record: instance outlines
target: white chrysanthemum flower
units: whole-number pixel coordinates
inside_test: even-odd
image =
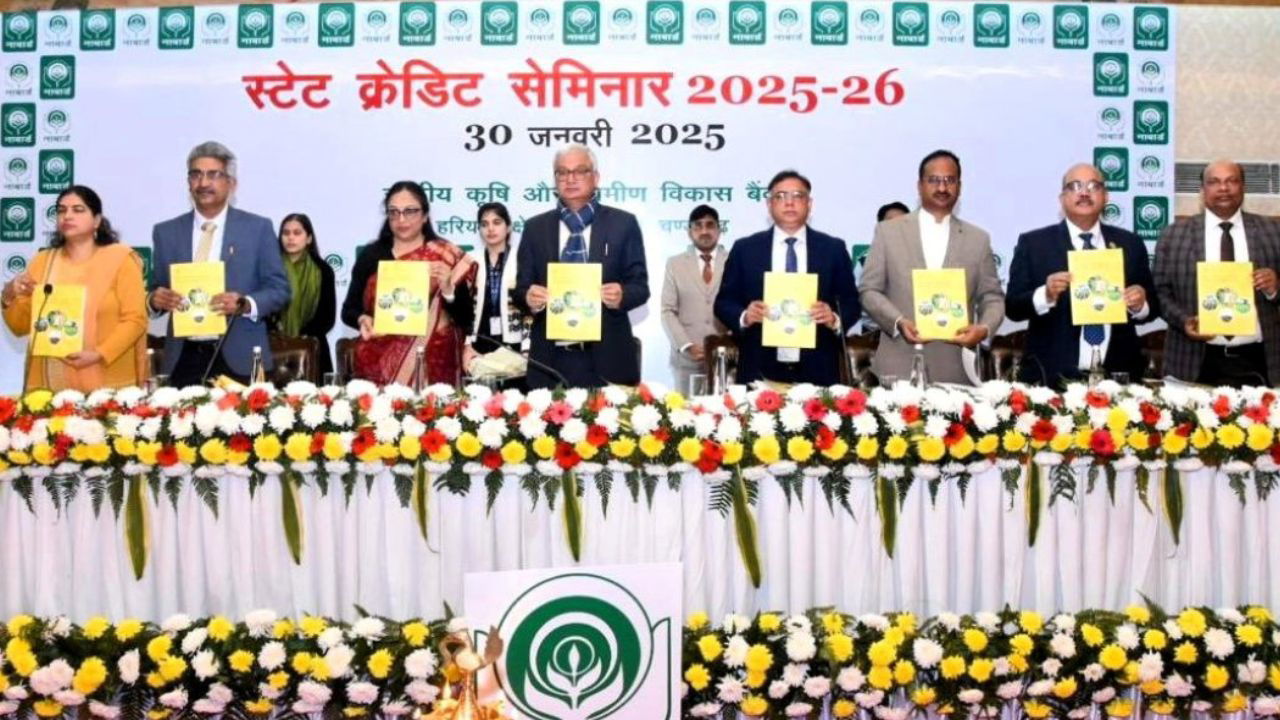
[[[798,433],[805,429],[808,423],[808,419],[801,405],[789,403],[781,408],[778,414],[778,419],[782,427],[786,432],[793,433]]]
[[[982,702],[985,696],[982,690],[969,688],[958,692],[957,699],[961,702],[970,705],[975,705]]]
[[[32,672],[29,678],[30,688],[39,695],[49,696],[67,687],[74,675],[74,671],[64,659],[57,659],[48,665],[38,668]]]
[[[267,417],[269,424],[275,432],[282,434],[294,429],[295,419],[295,414],[291,406],[285,405],[278,405],[270,410]]]
[[[309,402],[304,404],[299,415],[302,423],[307,427],[313,429],[324,423],[328,414],[328,410],[323,404],[316,402]]]
[[[192,655],[198,651],[208,637],[208,630],[202,626],[187,633],[181,644],[182,652],[187,655]]]
[[[693,431],[695,436],[700,439],[705,439],[710,437],[717,430],[717,420],[715,416],[709,413],[701,413],[693,415]]]
[[[619,431],[621,423],[620,411],[615,407],[604,407],[598,412],[594,422],[602,427],[611,436],[616,435]]]
[[[724,656],[725,665],[730,668],[739,668],[745,666],[745,660],[750,648],[750,646],[741,635],[735,635],[731,637],[726,645]]]
[[[1022,694],[1022,682],[1017,680],[1002,683],[998,688],[996,692],[997,696],[1006,701],[1012,700],[1018,697]]]
[[[691,717],[717,717],[721,713],[722,707],[719,703],[708,701],[694,705],[690,710]]]
[[[787,638],[785,647],[788,657],[794,661],[804,662],[813,658],[816,653],[817,648],[814,636],[808,632],[795,632]]]
[[[483,446],[492,449],[500,448],[504,443],[507,431],[507,425],[503,420],[495,418],[488,418],[480,423],[477,428],[476,434],[477,438]]]
[[[219,670],[220,664],[212,650],[206,649],[197,653],[193,658],[191,664],[192,670],[199,679],[207,679],[217,674]]]
[[[89,703],[89,710],[92,716],[106,720],[115,720],[121,715],[121,708],[118,706],[111,705],[94,700]],[[4,714],[1,709],[0,714]]]
[[[852,426],[854,433],[860,436],[875,436],[878,432],[880,423],[877,415],[869,412],[864,412],[852,418]]]
[[[1157,652],[1148,652],[1141,656],[1138,666],[1138,677],[1141,683],[1146,683],[1160,679],[1163,674],[1164,666],[1161,654]]]
[[[402,701],[395,701],[383,703],[380,708],[382,715],[389,717],[399,717],[409,714],[414,708],[410,705]]]
[[[1065,658],[1070,658],[1075,656],[1076,652],[1076,644],[1074,639],[1063,631],[1054,635],[1050,641],[1050,647],[1053,652],[1060,657]]]
[[[982,432],[988,432],[999,424],[999,418],[995,409],[991,406],[984,403],[980,403],[973,406],[973,410],[972,421],[977,429]]]
[[[171,435],[176,439],[185,439],[191,436],[195,432],[194,419],[192,415],[187,414],[169,416],[168,428]]]
[[[359,705],[367,705],[372,703],[377,700],[379,693],[379,688],[375,685],[371,683],[363,681],[356,681],[348,684],[347,689],[347,698],[351,703]]]
[[[736,678],[730,675],[723,676],[717,685],[717,698],[722,702],[729,704],[738,704],[746,697],[746,689],[744,684]]]
[[[328,650],[337,645],[343,641],[343,633],[341,628],[332,626],[324,629],[317,637],[316,641],[321,650]]]
[[[660,410],[655,405],[639,405],[632,410],[632,425],[634,430],[638,435],[642,435],[651,433],[658,428],[662,418]]]
[[[1211,628],[1204,633],[1203,640],[1207,652],[1212,656],[1220,660],[1226,658],[1233,652],[1235,647],[1234,642],[1230,634],[1226,631],[1220,628]]]
[[[188,696],[186,690],[182,688],[177,688],[161,695],[158,699],[161,705],[173,709],[181,709],[186,707],[188,703]]]
[[[423,680],[414,680],[405,686],[405,692],[417,705],[427,705],[434,702],[439,692],[439,688]]]
[[[258,662],[261,667],[269,671],[273,671],[282,666],[287,658],[287,652],[285,646],[280,641],[271,641],[264,644],[258,655]]]
[[[526,439],[534,439],[545,434],[546,430],[547,424],[540,416],[534,414],[530,414],[520,419],[517,427],[521,435]]]
[[[376,639],[382,636],[385,630],[385,623],[381,620],[375,617],[363,617],[354,622],[351,627],[351,631],[354,636],[365,639]]]
[[[750,433],[759,436],[767,436],[776,434],[776,418],[772,413],[762,412],[758,412],[750,415],[748,419],[748,429]]]
[[[417,679],[424,679],[434,674],[437,668],[437,660],[435,655],[432,651],[425,649],[417,649],[410,653],[404,660],[405,673],[410,677]]]
[[[858,692],[865,684],[865,677],[861,671],[855,666],[847,666],[841,670],[836,679],[836,683],[844,692],[849,693]]]
[[[563,424],[560,433],[560,437],[563,441],[574,445],[585,440],[587,432],[587,425],[579,417],[572,417]]]
[[[328,409],[330,422],[339,427],[348,427],[354,424],[354,416],[352,406],[348,400],[334,400]]]
[[[137,680],[140,673],[140,655],[139,650],[135,649],[127,652],[122,655],[117,662],[117,669],[122,682],[127,685],[133,685]]]
[[[323,706],[328,703],[332,695],[332,691],[327,685],[310,680],[305,680],[298,684],[297,692],[299,699],[303,702],[315,706]]]
[[[878,689],[873,691],[856,693],[854,696],[855,702],[861,707],[868,709],[878,706],[884,700],[884,693]]]
[[[1041,697],[1051,692],[1054,684],[1052,680],[1045,679],[1034,682],[1029,685],[1027,689],[1028,696],[1033,697]]]
[[[937,665],[941,660],[944,654],[943,648],[939,643],[927,638],[918,638],[913,641],[912,648],[915,662],[920,668],[928,669]]]
[[[721,627],[724,632],[731,635],[745,632],[751,628],[752,623],[751,619],[743,615],[734,613],[731,613],[726,615],[721,624]]]
[[[1165,685],[1166,691],[1170,697],[1176,698],[1189,696],[1194,690],[1194,684],[1177,672],[1165,679]]]
[[[18,685],[12,685],[3,692],[3,697],[9,700],[20,702],[27,699],[30,696],[27,690],[24,686]]]
[[[455,441],[462,431],[462,424],[456,417],[445,417],[440,417],[435,420],[435,428],[441,432],[449,441]]]
[[[1114,687],[1104,687],[1092,693],[1091,700],[1096,704],[1101,705],[1110,702],[1116,695],[1116,691]]]
[[[1138,647],[1140,643],[1140,637],[1136,628],[1132,624],[1126,623],[1116,628],[1116,641],[1118,645],[1126,650],[1132,650]]]
[[[945,436],[950,426],[950,420],[940,415],[931,415],[925,420],[924,427],[924,432],[928,437],[941,438]]]
[[[805,678],[803,685],[804,692],[808,697],[821,700],[830,693],[832,685],[830,679],[822,675]]]
[[[1217,609],[1215,612],[1219,618],[1236,625],[1244,623],[1246,620],[1245,616],[1235,608],[1228,607]]]
[[[767,692],[768,696],[772,699],[780,699],[786,696],[790,691],[790,687],[784,680],[776,680],[769,684]]]
[[[810,703],[800,702],[795,702],[786,706],[784,711],[786,716],[790,718],[799,717],[808,717],[813,711],[813,707]]]
[[[1105,676],[1106,671],[1100,663],[1089,663],[1080,673],[1082,678],[1089,682],[1097,682]]]
[[[1267,679],[1267,668],[1265,664],[1257,660],[1252,656],[1248,661],[1237,665],[1237,678],[1240,683],[1247,684],[1261,684]]]
[[[324,658],[331,677],[336,678],[345,677],[350,669],[350,665],[355,655],[355,651],[345,644],[340,644],[331,648],[325,653]]]
[[[985,631],[989,633],[995,632],[1000,623],[999,617],[994,613],[985,611],[979,612],[973,615],[974,621]]]
[[[207,698],[213,702],[224,705],[230,703],[234,698],[234,694],[230,688],[221,683],[213,683],[206,694]]]
[[[252,637],[260,637],[264,636],[271,631],[278,617],[277,613],[273,610],[267,609],[258,609],[246,613],[244,621],[247,629]]]
[[[809,667],[807,663],[789,663],[783,667],[782,680],[792,687],[797,687],[801,685],[808,676]]]
[[[472,401],[464,404],[461,411],[462,416],[471,423],[478,423],[487,417],[487,411],[483,401]]]

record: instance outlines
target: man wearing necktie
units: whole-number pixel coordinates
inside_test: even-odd
[[[642,234],[634,214],[598,203],[599,167],[594,154],[583,145],[570,145],[556,153],[553,165],[558,200],[556,208],[531,218],[525,225],[517,257],[516,302],[533,316],[530,343],[530,365],[527,376],[529,388],[555,387],[561,380],[537,365],[553,367],[571,387],[599,387],[606,384],[634,385],[640,382],[640,358],[627,313],[646,304],[650,293]],[[588,262],[602,264],[601,341],[568,343],[549,340],[546,335],[547,265],[553,262]]]
[[[670,362],[674,375],[676,389],[684,393],[689,390],[688,381],[691,374],[705,372],[705,340],[707,336],[723,333],[727,329],[714,317],[714,301],[719,288],[728,252],[720,245],[721,229],[718,211],[707,205],[699,205],[690,213],[688,235],[692,244],[687,250],[669,258],[666,265],[661,297],[661,320],[671,346]]]
[[[1244,171],[1236,162],[1216,161],[1207,166],[1202,176],[1203,213],[1181,219],[1165,229],[1156,247],[1154,277],[1162,315],[1167,323],[1164,363],[1165,373],[1177,379],[1211,385],[1271,385],[1280,380],[1280,312],[1277,308],[1277,269],[1280,265],[1280,226],[1273,220],[1242,211],[1244,196]],[[1251,262],[1258,319],[1257,331],[1246,336],[1208,336],[1199,332],[1196,265],[1200,262]]]
[[[1018,239],[1010,269],[1006,306],[1009,319],[1028,322],[1020,380],[1054,386],[1083,377],[1090,367],[1095,347],[1106,371],[1127,373],[1134,382],[1141,377],[1146,365],[1136,329],[1138,325],[1158,318],[1159,310],[1145,245],[1138,236],[1124,229],[1100,223],[1101,214],[1109,199],[1102,173],[1093,165],[1079,164],[1070,168],[1062,178],[1059,198],[1064,219],[1059,223],[1023,233]],[[1077,325],[1073,322],[1069,293],[1068,252],[1118,247],[1123,253],[1125,284],[1123,298],[1127,313],[1126,323]]]
[[[812,208],[811,182],[795,170],[784,170],[773,177],[768,186],[768,207],[774,226],[736,241],[731,248],[714,306],[716,317],[733,332],[738,348],[737,383],[747,383],[761,379],[787,384],[806,382],[828,386],[840,382],[840,352],[846,352],[844,338],[860,317],[861,312],[849,249],[844,241],[813,229],[806,224]],[[763,301],[764,272],[779,271],[817,274],[819,299],[808,310],[818,328],[816,349],[762,347],[762,322],[769,309]]]
[[[228,205],[236,184],[236,158],[223,144],[210,141],[196,146],[187,157],[187,183],[195,209],[156,225],[153,230],[153,268],[147,305],[155,318],[177,308],[184,298],[170,288],[170,264],[177,263],[220,261],[225,265],[225,291],[211,298],[212,311],[226,316],[243,315],[229,329],[219,357],[213,355],[219,336],[175,338],[170,321],[164,351],[163,373],[170,375],[170,385],[177,387],[199,384],[213,360],[212,378],[222,374],[243,382],[249,380],[253,360],[252,347],[261,347],[266,370],[272,366],[265,319],[289,305],[291,290],[271,220]]]

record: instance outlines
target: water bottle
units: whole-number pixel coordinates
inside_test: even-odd
[[[415,368],[413,378],[413,388],[416,394],[420,394],[426,385],[425,346],[416,348]]]
[[[266,379],[261,346],[253,346],[253,357],[250,375],[250,382],[255,384],[258,383],[265,383]]]
[[[728,355],[727,348],[721,346],[716,348],[715,355],[712,395],[716,396],[720,396],[727,390],[728,382]]]
[[[1100,346],[1094,345],[1091,350],[1091,358],[1088,376],[1088,383],[1091,387],[1097,385],[1105,379],[1105,372],[1102,359]]]
[[[912,365],[910,380],[911,384],[916,388],[921,390],[925,389],[928,384],[928,379],[923,344],[915,344]]]

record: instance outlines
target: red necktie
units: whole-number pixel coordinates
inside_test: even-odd
[[[702,253],[701,257],[704,263],[702,275],[705,284],[712,284],[713,279],[712,255],[708,253]]]

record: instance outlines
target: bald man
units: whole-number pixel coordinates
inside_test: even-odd
[[[1096,350],[1105,371],[1127,373],[1134,382],[1142,376],[1145,366],[1136,327],[1160,316],[1145,244],[1134,233],[1099,222],[1108,197],[1102,173],[1093,165],[1081,164],[1071,167],[1062,178],[1059,198],[1064,220],[1020,235],[1010,269],[1006,307],[1009,319],[1029,322],[1020,380],[1056,386],[1082,378],[1090,368]],[[1117,248],[1123,251],[1125,276],[1124,299],[1127,315],[1125,323],[1105,325],[1074,325],[1069,294],[1068,252],[1072,251]]]
[[[1277,268],[1280,264],[1280,228],[1274,220],[1243,211],[1245,173],[1238,163],[1220,160],[1209,164],[1202,175],[1203,213],[1182,219],[1165,229],[1157,246],[1154,273],[1163,316],[1167,324],[1164,365],[1166,375],[1189,382],[1232,386],[1259,385],[1270,386],[1280,380],[1280,312],[1277,308]],[[1209,336],[1199,332],[1196,266],[1201,261],[1252,262],[1254,297],[1258,311],[1257,331],[1245,336]]]

